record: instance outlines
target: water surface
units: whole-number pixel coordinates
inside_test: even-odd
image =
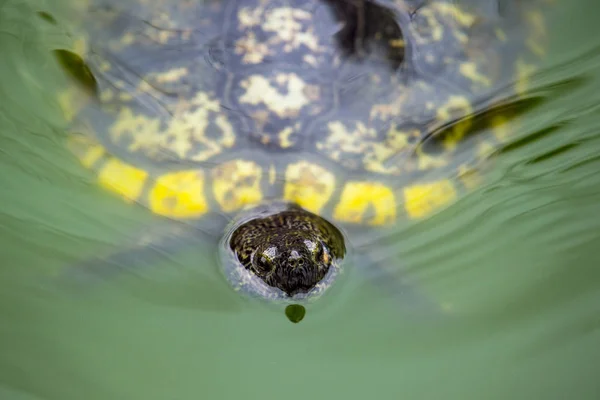
[[[545,64],[533,81],[545,103],[522,118],[522,141],[501,153],[483,187],[426,221],[401,229],[391,238],[393,262],[401,263],[422,292],[451,306],[451,317],[400,308],[396,299],[352,271],[333,294],[309,309],[305,322],[291,325],[279,310],[241,298],[230,290],[210,261],[211,249],[199,242],[197,251],[163,255],[145,269],[125,271],[111,279],[73,291],[51,284],[63,267],[88,256],[112,251],[128,238],[158,223],[144,210],[124,203],[101,190],[63,147],[60,130],[62,121],[48,97],[60,82],[46,49],[57,38],[42,33],[30,7],[20,0],[0,2],[0,186],[0,397],[4,399],[109,399],[276,398],[533,399],[598,399],[600,282],[598,268],[600,237],[600,37],[597,27],[598,3],[591,0],[559,3],[551,18],[551,47]]]

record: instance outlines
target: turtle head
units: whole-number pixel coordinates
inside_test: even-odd
[[[333,259],[328,247],[317,233],[305,230],[291,232],[287,230],[281,233],[264,232],[261,238],[257,238],[258,245],[251,258],[251,271],[268,285],[280,289],[289,296],[293,296],[299,293],[307,293],[315,287],[324,279],[332,265]]]
[[[245,213],[232,224],[222,243],[222,251],[221,264],[228,280],[234,287],[248,294],[268,299],[290,300],[295,301],[314,297],[320,294],[332,284],[340,269],[340,264],[345,252],[344,238],[340,231],[324,219],[297,206],[285,203],[258,207]]]

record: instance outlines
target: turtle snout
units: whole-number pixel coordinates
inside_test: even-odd
[[[305,258],[298,251],[295,250],[291,251],[289,256],[287,260],[287,267],[293,270],[299,268],[303,268],[306,264],[307,262]]]

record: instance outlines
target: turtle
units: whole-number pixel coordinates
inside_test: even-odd
[[[241,293],[273,302],[302,305],[323,295],[346,267],[349,253],[369,253],[369,244],[360,238],[429,217],[482,183],[482,168],[512,135],[530,75],[547,50],[547,27],[540,5],[548,0],[525,2],[514,0],[481,3],[473,0],[130,0],[91,0],[85,5],[76,52],[61,50],[63,65],[78,63],[79,68],[64,69],[77,82],[61,99],[71,123],[67,132],[67,146],[83,166],[94,172],[100,185],[129,202],[141,205],[174,228],[165,235],[143,240],[113,257],[144,249],[168,237],[171,244],[194,233],[186,227],[210,227],[225,278]]]

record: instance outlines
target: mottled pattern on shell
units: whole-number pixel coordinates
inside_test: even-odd
[[[246,208],[282,199],[339,224],[380,226],[425,217],[456,200],[463,189],[472,189],[480,183],[479,166],[512,134],[512,109],[489,112],[491,106],[512,104],[527,90],[528,78],[545,51],[548,32],[539,5],[552,0],[512,1],[335,0],[92,0],[82,28],[88,49],[84,56],[99,85],[99,103],[85,106],[77,116],[77,132],[68,143],[83,165],[96,171],[100,184],[131,202],[138,202],[157,214],[176,219],[198,219],[212,212],[231,216]],[[266,285],[237,263],[224,263],[225,275],[236,289],[263,298],[285,300],[282,292]],[[309,296],[314,298],[328,288],[341,269],[336,265]]]
[[[477,158],[498,140],[491,135],[478,139],[467,155],[457,143],[470,132],[470,115],[489,104],[496,97],[507,97],[498,90],[517,76],[521,60],[515,55],[533,53],[544,46],[545,36],[523,22],[535,12],[516,1],[503,16],[468,1],[458,4],[451,1],[378,1],[387,11],[368,2],[360,9],[351,2],[327,0],[317,1],[298,0],[190,1],[163,0],[118,2],[114,0],[95,0],[85,25],[93,52],[88,59],[100,82],[103,111],[89,110],[83,116],[101,141],[140,161],[151,164],[181,162],[204,163],[232,154],[238,149],[258,148],[270,152],[294,151],[322,154],[347,170],[384,176],[408,174],[413,177],[436,169],[456,167],[465,160]],[[443,131],[449,124],[457,124],[453,129]]]

